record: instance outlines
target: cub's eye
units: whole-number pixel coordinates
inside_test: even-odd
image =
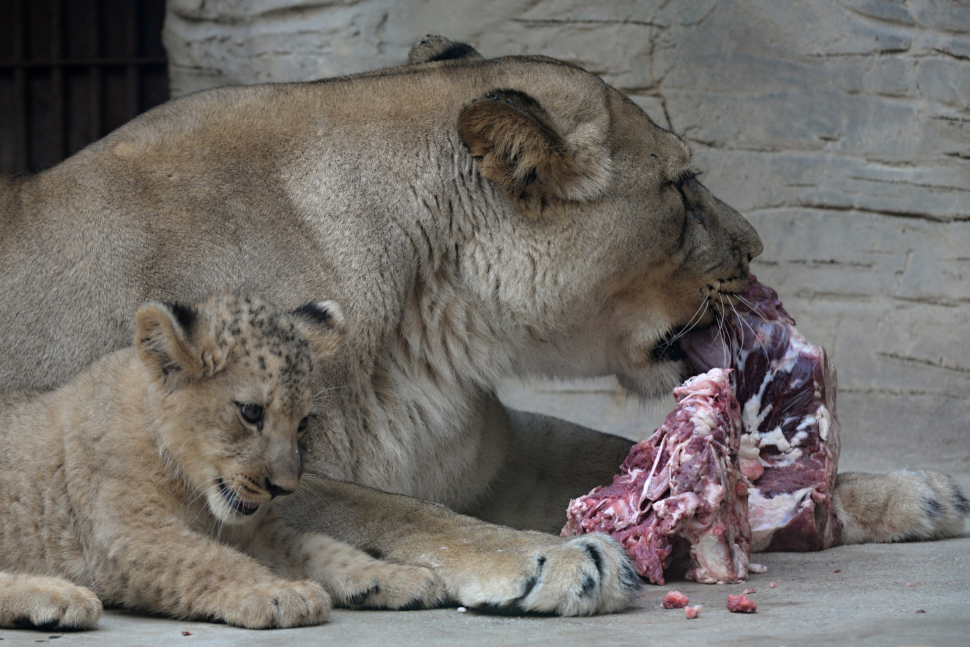
[[[305,417],[300,420],[298,427],[298,435],[302,435],[307,429],[309,424],[309,417]]]
[[[245,421],[255,426],[258,430],[262,430],[264,410],[261,405],[249,403],[245,404],[241,403],[237,403],[241,415]]]

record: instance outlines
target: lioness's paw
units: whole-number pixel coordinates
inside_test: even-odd
[[[441,571],[452,573],[446,580],[450,593],[460,604],[500,613],[544,613],[571,616],[614,612],[628,608],[636,599],[641,588],[641,581],[624,552],[616,542],[605,535],[592,534],[566,539],[529,532],[532,542],[515,542],[516,546],[493,551],[464,554],[466,558]]]
[[[407,566],[378,561],[354,573],[346,575],[338,582],[331,582],[328,588],[334,597],[335,603],[356,608],[405,609],[432,608],[445,601],[444,587],[434,572],[427,568],[416,566]]]
[[[16,576],[14,580],[3,582],[5,590],[0,595],[0,625],[9,627],[22,624],[55,629],[95,629],[102,612],[102,603],[92,591],[58,578],[25,576]]]
[[[849,473],[839,475],[834,500],[836,515],[843,523],[842,542],[846,544],[872,542],[886,542],[940,539],[957,536],[963,532],[965,519],[970,515],[970,504],[951,476],[927,470],[901,470],[882,475]]]
[[[223,615],[223,619],[230,624],[251,629],[285,628],[321,624],[329,619],[331,604],[330,596],[318,583],[307,581],[300,581],[256,588],[242,595],[238,607],[230,610]]]

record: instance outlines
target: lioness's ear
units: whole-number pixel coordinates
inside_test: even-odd
[[[547,111],[532,97],[517,90],[494,90],[465,107],[459,115],[458,128],[459,136],[477,161],[481,174],[501,187],[509,198],[528,214],[534,217],[540,215],[545,201],[554,198],[579,201],[593,199],[602,193],[608,183],[611,161],[603,142],[591,142],[587,130],[577,129],[571,142],[560,135]]]
[[[411,48],[408,57],[408,63],[412,65],[437,61],[461,59],[468,60],[484,58],[473,48],[467,44],[453,41],[442,36],[429,34],[418,40]]]
[[[159,377],[167,380],[172,386],[213,374],[222,365],[217,352],[207,342],[207,327],[200,314],[194,307],[175,303],[171,304],[153,302],[142,307],[136,314],[136,343],[141,361]]]
[[[332,357],[342,345],[346,335],[346,323],[340,306],[336,301],[326,300],[317,302],[309,302],[292,311],[298,327],[309,342],[316,360]]]

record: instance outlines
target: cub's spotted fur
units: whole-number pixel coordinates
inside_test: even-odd
[[[429,569],[385,563],[325,535],[295,532],[275,515],[271,501],[295,491],[301,476],[301,442],[312,414],[316,363],[326,361],[341,346],[344,328],[339,308],[332,302],[308,304],[288,315],[256,297],[222,293],[195,307],[150,303],[136,313],[136,346],[105,357],[62,388],[39,397],[4,397],[0,410],[0,571],[0,593],[0,627],[27,625],[64,628],[91,628],[97,623],[103,603],[182,618],[213,619],[248,628],[290,627],[325,622],[332,603],[393,608],[434,604],[441,597],[436,578]]]

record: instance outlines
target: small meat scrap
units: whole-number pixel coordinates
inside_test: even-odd
[[[741,595],[737,596],[728,595],[727,608],[729,612],[736,613],[753,613],[757,611],[757,606],[755,602],[749,599],[743,592]]]
[[[810,344],[798,330],[773,289],[761,283],[752,274],[748,286],[721,325],[685,335],[683,345],[690,367],[699,372],[715,367],[734,368],[734,390],[742,409],[741,470],[754,484],[749,493],[748,512],[754,550],[806,551],[832,547],[841,536],[841,526],[831,505],[840,446],[835,406],[837,382],[835,372],[822,347]]]
[[[669,591],[662,597],[662,604],[663,608],[668,609],[685,608],[689,603],[689,598],[685,595],[678,591]]]
[[[702,609],[702,605],[697,605],[695,606],[689,606],[685,607],[685,619],[694,619],[698,617]]]
[[[674,557],[689,557],[690,563],[685,578],[704,583],[736,583],[746,579],[750,552],[750,532],[747,519],[747,481],[738,470],[740,409],[730,386],[729,370],[715,369],[690,379],[673,391],[679,405],[652,435],[632,448],[611,485],[598,487],[585,496],[571,501],[567,511],[568,521],[562,532],[563,537],[597,531],[612,535],[633,559],[638,572],[655,584],[665,584],[664,571]]]

